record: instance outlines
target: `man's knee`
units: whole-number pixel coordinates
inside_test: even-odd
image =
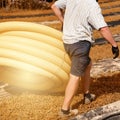
[[[70,79],[73,80],[74,80],[78,81],[80,77],[76,75],[70,74]]]
[[[91,69],[92,63],[91,59],[88,65],[88,67],[90,67]]]

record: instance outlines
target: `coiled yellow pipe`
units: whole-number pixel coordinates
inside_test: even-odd
[[[61,32],[47,26],[37,24],[28,22],[19,22],[13,21],[15,22],[6,22],[0,23],[0,68],[1,70],[0,81],[8,82],[10,84],[24,88],[30,89],[33,90],[38,90],[42,92],[48,92],[52,93],[63,92],[65,88],[68,81],[68,76],[70,69],[70,60],[66,53],[65,53],[62,41],[62,34]]]
[[[10,30],[15,31],[27,31],[39,33],[44,34],[50,36],[54,38],[58,38],[56,39],[61,40],[62,38],[62,33],[61,32],[57,30],[47,26],[34,23],[30,22],[21,22],[15,21],[12,21],[8,22],[4,22],[0,23],[0,33],[2,33],[8,31],[12,31]]]

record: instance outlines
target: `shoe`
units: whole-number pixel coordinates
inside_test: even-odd
[[[76,115],[78,114],[78,109],[72,109],[74,110],[68,109],[70,110],[64,110],[62,108],[59,114],[61,117],[66,117]]]
[[[95,100],[96,98],[95,94],[86,93],[88,94],[84,94],[84,97],[83,104],[88,104]]]

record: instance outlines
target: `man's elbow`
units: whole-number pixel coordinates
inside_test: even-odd
[[[108,26],[106,26],[99,29],[100,32],[108,31],[109,30]]]
[[[51,4],[51,8],[53,11],[56,7],[56,5],[54,3],[52,6]]]

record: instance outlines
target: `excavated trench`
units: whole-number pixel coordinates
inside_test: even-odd
[[[120,120],[120,113],[116,113],[118,114],[114,114],[107,117],[102,120]]]
[[[120,120],[120,101],[116,101],[116,102],[111,103],[101,107],[97,108],[94,110],[92,110],[86,113],[79,115],[78,114],[75,118],[74,116],[72,119],[69,120]]]

